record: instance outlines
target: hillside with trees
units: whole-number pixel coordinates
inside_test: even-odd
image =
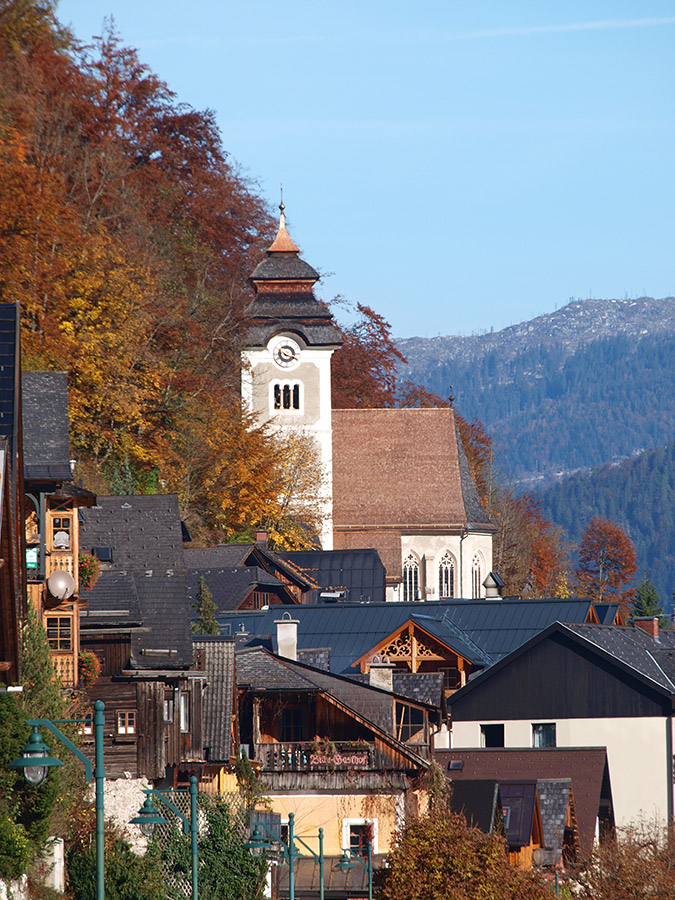
[[[666,446],[644,452],[638,458],[627,460],[615,465],[608,464],[586,473],[579,473],[563,480],[538,494],[544,514],[560,525],[573,542],[579,542],[583,530],[593,517],[606,518],[621,526],[635,545],[639,576],[645,571],[657,590],[666,608],[670,608],[672,593],[675,589],[673,574],[675,570],[675,441]]]
[[[442,337],[426,340],[415,338],[396,342],[408,361],[401,373],[446,398],[451,391],[465,416],[480,418],[500,449],[500,461],[505,473],[525,490],[559,475],[625,458],[675,440],[675,300],[643,298],[639,300],[579,300],[556,312],[498,332],[470,337]]]

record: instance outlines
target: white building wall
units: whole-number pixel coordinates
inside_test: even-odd
[[[504,724],[504,743],[506,748],[532,748],[532,725],[537,722],[556,722],[556,743],[558,747],[607,747],[610,779],[617,825],[624,825],[641,818],[656,819],[663,823],[667,820],[670,764],[667,736],[670,720],[664,717],[640,717],[636,718],[504,720],[473,722],[456,722],[452,724],[451,743],[452,749],[481,747],[481,724]]]
[[[441,561],[448,551],[455,562],[455,597],[472,598],[472,564],[475,556],[479,554],[481,562],[480,596],[485,598],[485,589],[481,584],[492,568],[492,535],[488,533],[470,532],[462,534],[403,534],[401,541],[402,564],[411,553],[420,558],[420,600],[436,600],[441,599],[439,595],[439,568]],[[388,596],[387,599],[403,600],[402,594],[399,588],[398,596]]]

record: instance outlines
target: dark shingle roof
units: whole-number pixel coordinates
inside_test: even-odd
[[[557,864],[561,857],[563,846],[568,807],[572,803],[571,778],[537,779],[537,785],[546,857],[542,860],[546,864]]]
[[[304,590],[318,587],[310,576],[282,556],[258,544],[239,544],[222,545],[206,548],[189,548],[184,550],[184,559],[189,570],[241,568],[247,566],[259,566],[267,571],[279,569]]]
[[[611,805],[611,789],[606,748],[586,748],[566,749],[469,749],[437,750],[433,755],[454,783],[466,779],[494,778],[499,781],[523,778],[540,780],[570,778],[574,797],[581,847],[584,854],[590,853],[594,842],[596,830],[596,820],[604,803]],[[448,769],[450,762],[461,762],[464,766],[460,769]],[[603,787],[603,778],[609,794],[605,797]]]
[[[497,811],[501,811],[501,801],[498,781],[485,779],[483,780],[469,780],[453,783],[450,801],[450,806],[453,811],[463,814],[469,826],[475,826],[487,834],[491,834],[494,828]]]
[[[19,339],[19,308],[17,304],[11,303],[1,303],[0,308],[0,436],[8,438],[13,444],[17,441],[19,401],[18,390],[20,378]]]
[[[140,621],[146,631],[134,632],[131,644],[131,663],[133,667],[151,669],[165,668],[174,669],[192,665],[193,657],[190,627],[190,607],[183,556],[181,527],[176,495],[98,497],[97,506],[81,510],[80,547],[85,550],[109,545],[113,551],[112,568],[104,569],[101,577],[88,596],[92,616],[89,622],[83,618],[83,627],[106,623],[111,626],[114,617],[104,615],[107,609],[133,608],[133,599],[137,598]]]
[[[275,589],[275,593],[282,597],[285,593],[281,581],[258,566],[245,566],[240,568],[197,569],[189,568],[187,577],[188,589],[190,600],[193,607],[198,601],[201,578],[204,578],[219,611],[224,610],[237,609],[256,585]],[[192,615],[196,616],[194,609]]]
[[[25,478],[30,481],[54,481],[73,480],[70,466],[67,376],[66,372],[43,372],[27,371],[22,375],[24,464]]]
[[[284,553],[280,556],[306,571],[324,590],[333,589],[341,589],[347,591],[347,600],[382,602],[385,597],[385,570],[377,551],[373,549],[358,549],[360,550],[300,551]]]
[[[207,674],[207,683],[203,697],[203,732],[206,757],[209,762],[227,762],[233,756],[235,749],[232,743],[232,729],[235,664],[235,644],[232,639],[195,637],[193,639],[194,648],[203,653],[204,667]]]

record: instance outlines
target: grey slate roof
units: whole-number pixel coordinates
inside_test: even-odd
[[[190,608],[183,554],[181,525],[176,495],[98,497],[97,506],[81,509],[80,545],[83,551],[89,551],[94,547],[110,546],[113,551],[113,562],[109,568],[103,567],[101,578],[88,595],[91,617],[82,617],[82,628],[113,624],[115,616],[106,615],[106,609],[134,609],[133,600],[137,598],[139,615],[144,631],[132,634],[131,665],[137,668],[182,668],[192,665],[193,657],[190,627]]]
[[[378,553],[373,549],[360,549],[358,550],[336,550],[324,551],[318,550],[287,552],[280,555],[306,571],[325,590],[346,590],[346,600],[383,602],[385,598],[385,570]]]
[[[281,569],[291,580],[296,581],[305,591],[317,586],[308,574],[299,569],[295,564],[289,561],[282,556],[258,544],[247,543],[245,544],[229,544],[206,548],[185,548],[184,557],[188,570],[218,569],[239,568],[247,566],[258,566],[268,571],[277,568]]]
[[[486,518],[485,510],[482,506],[474,480],[470,470],[463,442],[455,419],[455,425],[458,453],[461,488],[468,522],[484,522]]]
[[[494,663],[555,621],[584,622],[592,605],[591,600],[456,600],[408,603],[320,604],[294,606],[293,616],[298,619],[298,647],[302,649],[330,648],[330,668],[333,673],[357,674],[352,664],[386,637],[412,618],[441,641],[478,667]],[[272,648],[276,649],[276,628],[274,621],[280,614],[273,608],[266,611],[249,611],[223,612],[218,618],[220,623],[229,626],[232,634],[239,631],[241,622],[252,637],[270,639]]]
[[[432,706],[438,709],[443,702],[443,673],[414,673],[394,669],[392,675],[393,693],[426,705]],[[369,684],[369,674],[358,674],[347,676],[363,684]]]
[[[42,372],[28,371],[22,375],[24,464],[25,478],[30,481],[71,481],[72,477],[70,466],[67,376],[65,372],[46,371]]]
[[[235,640],[220,637],[210,638],[196,635],[193,639],[194,648],[203,653],[204,667],[207,674],[207,683],[203,696],[203,736],[206,759],[210,762],[227,762],[237,752],[232,741],[233,701],[235,685]]]
[[[557,864],[562,854],[568,805],[571,799],[571,778],[538,779],[537,784],[544,842],[545,853],[542,863],[553,865]]]
[[[192,568],[188,569],[187,578],[189,596],[192,606],[198,602],[200,580],[204,578],[219,611],[238,608],[255,586],[266,587],[290,604],[288,596],[281,581],[258,566],[244,566],[239,568],[196,569]],[[196,617],[196,613],[193,608],[192,616]]]
[[[319,279],[319,274],[307,263],[296,255],[274,255],[264,258],[256,267],[250,278],[253,281],[259,280],[268,281],[282,280],[309,281],[314,282]]]
[[[19,306],[14,303],[1,303],[0,308],[0,436],[8,438],[13,445],[17,441],[19,402],[18,390],[20,379],[19,336]]]

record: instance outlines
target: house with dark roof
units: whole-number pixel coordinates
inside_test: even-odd
[[[459,748],[437,751],[433,756],[452,782],[453,790],[461,790],[462,783],[485,779],[500,781],[536,780],[544,840],[543,847],[534,855],[534,862],[539,865],[553,866],[588,857],[598,836],[601,840],[613,834],[614,822],[612,791],[606,748],[583,747],[579,748],[553,748],[533,749],[497,748],[473,749]]]
[[[389,689],[368,685],[274,654],[260,646],[237,651],[236,674],[239,697],[239,725],[242,743],[247,746],[274,810],[284,817],[291,811],[306,834],[316,834],[319,827],[324,828],[326,856],[340,856],[343,848],[371,834],[375,853],[387,853],[396,827],[404,822],[405,814],[417,811],[421,775],[429,768],[430,720],[437,716],[437,709],[393,692],[389,681]]]
[[[15,304],[0,304],[0,557],[2,561],[0,568],[0,685],[5,687],[19,683],[21,678],[20,637],[20,626],[26,615],[26,585],[25,562],[23,457],[21,402],[20,338],[19,307]]]
[[[352,550],[310,550],[286,552],[279,554],[285,559],[293,563],[313,578],[320,587],[317,600],[325,602],[381,602],[385,600],[385,568],[376,550],[372,549],[354,549]]]
[[[186,783],[203,762],[202,699],[205,674],[195,663],[190,626],[191,610],[183,552],[181,523],[176,495],[98,497],[96,506],[83,510],[79,547],[97,556],[101,565],[100,577],[88,594],[88,609],[81,615],[81,644],[98,655],[103,670],[100,679],[88,692],[90,700],[102,699],[106,704],[105,752],[107,769],[114,778],[125,773],[155,779],[167,778],[174,785]]]
[[[52,371],[28,371],[23,374],[23,432],[26,509],[26,568],[29,599],[40,613],[47,633],[54,666],[65,688],[78,687],[78,660],[81,609],[86,605],[86,593],[80,584],[79,511],[95,503],[95,494],[74,484],[70,461],[67,373]]]
[[[197,602],[200,580],[205,580],[219,611],[242,609],[253,610],[278,605],[288,605],[308,602],[319,586],[310,575],[292,561],[268,549],[265,534],[258,543],[222,545],[214,547],[185,549],[184,555],[188,573],[188,586],[193,603]]]
[[[452,722],[451,747],[460,754],[463,748],[606,747],[616,821],[621,825],[641,818],[671,821],[673,814],[673,711],[675,707],[675,631],[659,629],[657,619],[636,620],[631,627],[556,622],[481,673],[448,698]]]

